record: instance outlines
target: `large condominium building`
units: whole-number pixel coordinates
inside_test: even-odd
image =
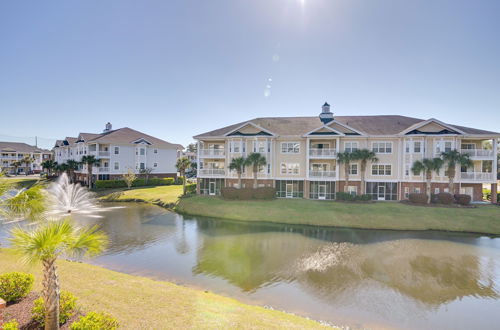
[[[182,151],[183,147],[178,144],[173,144],[127,127],[113,130],[109,122],[102,133],[81,133],[76,137],[67,137],[63,140],[57,140],[54,148],[55,160],[59,163],[65,163],[69,160],[81,161],[83,156],[91,155],[98,159],[98,163],[92,169],[93,176],[98,180],[118,179],[130,169],[136,173],[140,173],[143,169],[151,169],[151,177],[175,177],[177,173],[176,164],[178,156]],[[88,182],[87,173],[87,165],[82,164],[76,173],[78,181]]]
[[[52,152],[48,150],[43,149],[23,143],[11,142],[0,142],[0,165],[1,171],[11,174],[17,174],[14,172],[23,173],[40,173],[42,170],[41,163],[52,158]]]
[[[497,158],[497,143],[500,133],[448,124],[435,119],[426,120],[396,115],[364,116],[334,116],[326,102],[318,117],[279,117],[257,118],[201,134],[194,137],[198,142],[198,192],[202,194],[217,195],[223,186],[238,187],[237,172],[229,170],[231,159],[257,152],[265,156],[268,163],[258,173],[258,186],[272,186],[276,188],[278,197],[289,198],[334,199],[336,191],[344,191],[344,165],[338,164],[337,153],[369,148],[377,154],[378,162],[368,163],[366,171],[366,191],[360,191],[360,162],[352,162],[349,169],[350,182],[346,190],[352,193],[369,193],[374,200],[405,200],[411,192],[425,192],[423,174],[415,176],[411,169],[413,163],[424,158],[440,157],[441,152],[455,149],[470,156],[474,165],[468,168],[457,166],[455,180],[456,184],[455,191],[471,195],[474,201],[482,200],[482,184],[491,184],[492,191],[496,192]],[[444,168],[432,177],[432,193],[448,192],[448,179]],[[253,175],[251,168],[247,166],[244,170],[242,186],[251,186]]]

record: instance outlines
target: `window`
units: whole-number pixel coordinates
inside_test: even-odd
[[[414,142],[414,153],[420,153],[421,151],[421,142]]]
[[[357,175],[358,173],[358,164],[350,164],[349,174],[353,175]]]
[[[448,152],[452,150],[452,142],[445,142],[445,152]]]
[[[267,165],[267,173],[270,174],[271,172],[271,165],[269,162]]]
[[[434,190],[434,194],[439,194],[440,192],[440,188],[435,188]]]
[[[419,187],[415,187],[414,189],[414,193],[420,193],[421,191]]]
[[[392,153],[392,142],[373,142],[372,145],[372,151],[376,153]]]
[[[357,186],[348,186],[347,189],[347,193],[351,194],[352,195],[357,195]]]
[[[409,197],[409,187],[405,187],[404,190],[404,195],[405,199],[408,199]]]
[[[487,161],[482,161],[482,172],[486,173],[490,173],[492,172],[492,168],[493,162],[490,160],[485,160]]]
[[[298,175],[299,173],[299,164],[297,163],[281,163],[281,174],[287,174]]]
[[[229,148],[230,146],[230,152],[239,153],[240,151],[240,146],[241,142],[239,141],[230,141]]]
[[[409,176],[410,174],[410,165],[406,165],[405,168],[405,176]]]
[[[155,164],[152,166],[156,168],[158,165],[157,163],[153,163]]]
[[[158,149],[154,149],[154,153],[157,154],[158,153]]]
[[[114,162],[114,170],[119,170],[119,162]]]
[[[405,144],[405,151],[406,153],[410,153],[410,142],[407,141]]]
[[[461,149],[467,150],[471,150],[476,149],[476,145],[473,143],[462,143],[461,145]]]
[[[381,165],[376,164],[372,165],[372,175],[384,175],[388,176],[391,175],[391,169],[392,171],[391,165]]]
[[[300,152],[300,143],[296,142],[285,142],[281,143],[281,153],[293,153],[295,154]]]
[[[117,155],[119,154],[119,147],[114,147],[114,154]]]
[[[265,153],[266,151],[266,141],[254,141],[253,148],[255,153],[256,152],[261,153]]]
[[[140,168],[141,170],[145,169],[145,164],[141,162],[140,164]]]
[[[311,163],[311,170],[319,172],[319,171],[323,172],[324,171],[328,171],[328,164],[317,163],[313,163],[312,165]]]
[[[145,149],[144,148],[140,148],[140,154],[141,156],[145,155]]]
[[[444,188],[444,191],[445,193],[449,193],[449,188]]]
[[[344,151],[347,152],[353,152],[357,150],[358,150],[358,142],[345,142],[344,147]]]

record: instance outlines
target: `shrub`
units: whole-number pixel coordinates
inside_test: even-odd
[[[62,291],[60,297],[60,316],[59,323],[64,324],[74,315],[76,306],[76,297],[71,293],[66,291]],[[45,316],[45,306],[44,301],[42,296],[34,301],[34,306],[32,310],[33,319],[42,326],[44,326]]]
[[[137,179],[133,182],[132,187],[149,186],[157,186],[170,185],[174,184],[174,178],[149,178],[147,183],[145,179]],[[95,188],[123,188],[128,187],[124,180],[99,180],[95,182]]]
[[[456,203],[462,205],[469,205],[471,201],[471,196],[464,194],[458,194],[454,196]]]
[[[413,203],[422,204],[428,203],[427,202],[427,195],[424,193],[410,193],[409,196],[409,201]]]
[[[19,326],[18,322],[14,319],[10,321],[3,324],[3,330],[16,330],[20,329],[17,327]]]
[[[197,184],[195,183],[191,183],[193,184],[187,184],[186,187],[186,194],[195,194],[196,192]]]
[[[185,178],[180,176],[176,178],[174,182],[175,185],[182,185],[184,180],[184,179]]]
[[[443,204],[448,205],[453,203],[454,199],[453,195],[449,193],[443,192],[438,194],[437,193],[437,197],[440,204]]]
[[[81,317],[69,327],[72,330],[113,330],[117,329],[119,325],[116,319],[106,314],[102,313],[94,312],[90,312],[85,316]]]
[[[11,272],[0,275],[0,297],[7,302],[11,302],[16,301],[28,295],[32,289],[34,281],[34,276],[30,274],[18,272]]]
[[[356,196],[349,193],[343,192],[339,192],[337,193],[336,194],[336,199],[342,201],[354,201],[356,197]]]
[[[372,200],[372,196],[368,194],[365,194],[356,196],[357,198],[357,200],[364,201],[368,201]]]
[[[431,194],[431,203],[439,203],[439,198],[438,194]]]
[[[274,199],[276,195],[276,190],[272,187],[260,187],[255,189],[253,188],[243,188],[239,189],[232,187],[224,187],[221,189],[221,193],[224,199],[233,200],[241,200],[260,199],[258,200]]]

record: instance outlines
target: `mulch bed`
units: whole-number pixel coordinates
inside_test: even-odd
[[[32,320],[32,316],[31,311],[34,305],[34,301],[41,295],[37,292],[31,292],[30,294],[18,302],[8,304],[5,310],[4,315],[4,321],[7,322],[13,319],[17,321],[19,325],[19,329],[24,330],[44,329]],[[68,322],[61,326],[61,329],[69,329],[70,324],[77,320],[77,319],[84,314],[77,310],[75,314]]]

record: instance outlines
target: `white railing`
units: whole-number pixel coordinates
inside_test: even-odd
[[[462,172],[461,175],[461,180],[478,181],[490,181],[494,180],[494,173],[480,172]]]
[[[224,176],[225,174],[225,169],[200,169],[198,173],[202,176]]]
[[[99,172],[109,172],[109,167],[100,167],[99,170]]]
[[[310,170],[309,173],[309,177],[316,178],[335,178],[336,176],[336,171],[316,171]]]
[[[485,149],[462,149],[460,150],[462,154],[467,154],[472,157],[492,157],[495,155],[494,154],[493,150]]]
[[[99,151],[98,154],[99,156],[104,157],[108,157],[110,156],[110,152],[108,151]]]
[[[310,157],[327,158],[332,158],[336,157],[337,151],[336,153],[336,149],[330,148],[312,148],[310,149],[309,150],[309,155]]]
[[[225,155],[225,150],[223,149],[201,149],[200,152],[200,157],[224,157]]]

